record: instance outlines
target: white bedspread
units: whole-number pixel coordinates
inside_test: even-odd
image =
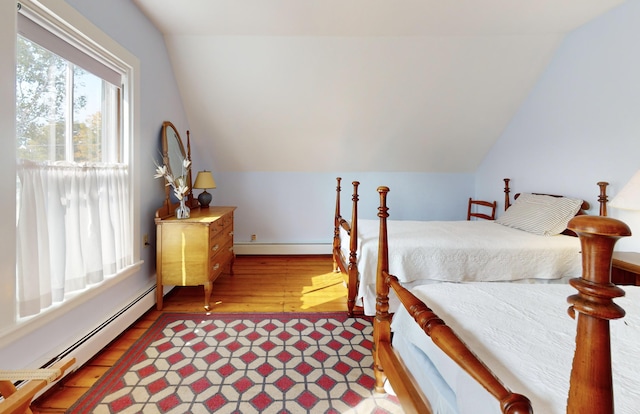
[[[581,276],[580,244],[577,237],[565,236],[542,236],[503,226],[490,221],[410,221],[388,220],[389,258],[390,271],[404,284],[412,286],[438,281],[472,282],[477,281],[499,281],[550,280]],[[375,280],[377,267],[379,220],[358,220],[358,267],[360,275],[360,284],[357,299],[363,302],[365,314],[375,315]],[[342,239],[343,254],[348,257],[349,242],[344,233]]]
[[[417,288],[412,290],[447,323],[511,390],[525,395],[531,399],[535,413],[565,413],[571,367],[575,345],[576,322],[567,315],[567,297],[578,292],[570,285],[524,285],[499,283],[467,284],[441,283]],[[623,319],[611,321],[612,355],[614,378],[614,395],[617,413],[637,413],[640,408],[640,359],[637,354],[640,341],[640,287],[625,286],[626,297],[614,299],[628,313]],[[456,393],[459,413],[500,413],[497,402],[469,376],[462,371],[427,338],[402,307],[393,318],[392,328],[396,336],[400,335],[426,353],[451,388]],[[461,395],[472,395],[471,399],[460,399]],[[519,339],[512,339],[510,333],[517,333]]]

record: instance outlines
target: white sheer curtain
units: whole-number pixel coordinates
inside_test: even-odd
[[[128,167],[122,164],[110,165],[95,164],[39,163],[20,161],[18,165],[17,252],[17,276],[19,315],[23,317],[36,314],[53,303],[63,301],[65,293],[80,290],[118,272],[133,263]]]

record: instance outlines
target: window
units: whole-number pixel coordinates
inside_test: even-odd
[[[93,58],[83,53],[23,15],[19,15],[18,23],[19,31],[17,42],[17,73],[16,86],[18,158],[35,161],[106,162],[119,162],[121,158],[118,153],[120,136],[120,85],[123,76],[105,67]]]
[[[16,265],[18,317],[36,315],[53,304],[65,301],[69,294],[82,292],[123,271],[134,264],[133,231],[130,166],[132,105],[127,98],[133,69],[130,64],[101,44],[78,32],[64,20],[33,4],[19,6],[16,67],[17,211],[17,250]]]

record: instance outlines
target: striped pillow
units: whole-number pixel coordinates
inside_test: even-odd
[[[565,230],[569,221],[577,214],[582,204],[582,200],[560,197],[523,193],[515,201],[503,215],[496,220],[496,223],[536,234],[549,236],[559,234]]]

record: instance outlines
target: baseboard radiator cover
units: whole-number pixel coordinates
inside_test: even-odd
[[[238,255],[332,255],[332,244],[281,244],[275,243],[271,244],[250,242],[248,243],[234,243],[234,252]]]
[[[90,332],[43,365],[41,368],[47,368],[57,361],[67,357],[74,357],[76,360],[74,367],[66,372],[65,376],[87,363],[90,359],[99,353],[105,346],[111,342],[135,322],[151,308],[155,305],[156,300],[155,295],[156,285],[154,284],[146,288],[141,294],[111,316]],[[52,383],[39,392],[36,398],[43,394],[56,383]]]

